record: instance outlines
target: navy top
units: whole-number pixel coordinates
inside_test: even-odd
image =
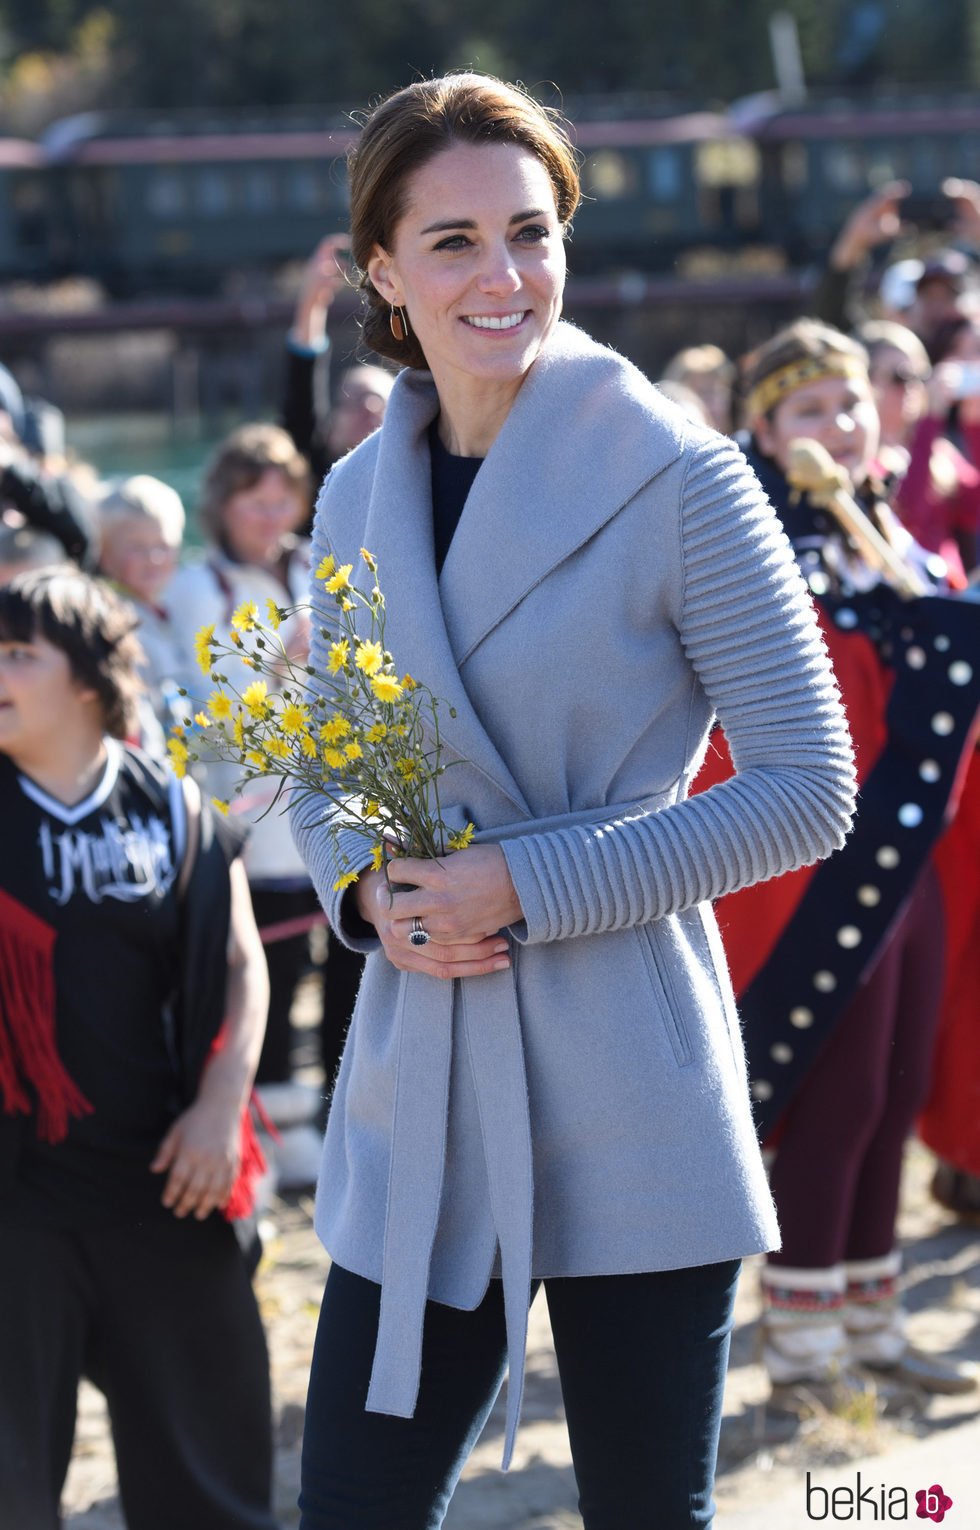
[[[464,457],[450,454],[439,438],[435,421],[428,429],[430,452],[433,519],[434,552],[437,573],[441,572],[442,567],[467,497],[482,463],[482,458]]]

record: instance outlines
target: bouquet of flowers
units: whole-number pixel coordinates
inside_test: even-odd
[[[326,674],[316,674],[317,689],[309,689],[313,668],[292,658],[278,633],[282,624],[304,607],[281,607],[269,599],[264,623],[252,601],[245,602],[234,612],[228,640],[216,638],[214,624],[199,631],[195,643],[198,664],[215,687],[201,709],[176,727],[167,744],[171,765],[180,777],[194,761],[232,763],[241,770],[236,793],[256,778],[279,778],[276,801],[286,787],[303,795],[326,796],[338,809],[327,832],[353,828],[370,842],[372,868],[387,870],[390,859],[406,855],[434,858],[465,847],[473,836],[473,825],[451,834],[440,819],[439,780],[448,767],[441,762],[438,698],[409,675],[399,676],[385,642],[385,601],[378,580],[376,559],[363,547],[359,552],[373,585],[366,593],[352,581],[353,563],[338,567],[331,555],[314,572],[337,606],[335,628],[320,633],[329,644]],[[222,671],[222,660],[233,657],[256,677],[239,691]],[[334,888],[343,889],[358,879],[340,854],[341,874]],[[215,806],[227,814],[229,803],[215,798]]]

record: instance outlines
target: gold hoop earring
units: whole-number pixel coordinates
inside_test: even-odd
[[[397,343],[405,340],[408,327],[407,313],[404,308],[398,309],[393,303],[390,309],[389,323],[391,332]]]

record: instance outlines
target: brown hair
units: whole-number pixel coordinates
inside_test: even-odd
[[[801,318],[779,331],[768,340],[740,360],[739,367],[738,393],[744,404],[752,393],[767,377],[794,363],[844,357],[867,368],[868,355],[863,345],[832,326],[811,318]],[[766,413],[771,415],[776,405]]]
[[[304,509],[297,517],[298,524],[304,517],[305,509],[312,496],[312,482],[308,462],[297,450],[291,436],[276,425],[256,423],[243,425],[230,434],[216,450],[207,465],[197,508],[197,522],[204,534],[214,541],[221,542],[223,534],[223,512],[228,500],[241,491],[253,488],[269,469],[281,472],[295,492]]]
[[[480,73],[461,73],[413,83],[384,100],[367,118],[360,139],[349,155],[351,257],[363,274],[376,245],[390,253],[397,224],[405,211],[408,178],[437,154],[459,144],[516,144],[526,148],[542,162],[553,183],[558,219],[566,233],[580,198],[577,155],[571,144],[566,123],[559,114],[541,106],[521,89]],[[368,306],[363,325],[364,340],[376,353],[416,369],[428,366],[418,341],[410,331],[398,342],[390,332],[390,310],[365,273],[359,282]]]
[[[138,669],[144,657],[135,633],[139,623],[135,611],[106,585],[68,564],[21,573],[0,589],[0,642],[29,643],[39,635],[66,654],[73,679],[95,690],[102,706],[104,730],[115,738],[125,738],[135,724],[137,699],[142,687]]]

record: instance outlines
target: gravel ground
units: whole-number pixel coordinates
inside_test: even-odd
[[[865,1397],[842,1413],[823,1413],[801,1425],[779,1421],[765,1410],[766,1380],[756,1358],[759,1305],[757,1261],[749,1261],[741,1282],[726,1395],[716,1494],[721,1530],[727,1519],[774,1501],[821,1471],[871,1459],[882,1474],[897,1467],[918,1441],[949,1434],[978,1416],[980,1396],[927,1398],[916,1392]],[[503,1405],[498,1404],[465,1470],[446,1521],[446,1530],[581,1530],[545,1302],[539,1297],[532,1310],[523,1419],[511,1471],[499,1472],[503,1435]],[[257,1289],[270,1342],[277,1427],[275,1502],[283,1530],[296,1527],[299,1451],[307,1375],[317,1313],[328,1262],[312,1231],[309,1196],[276,1199],[265,1222],[265,1255],[257,1277]],[[958,1223],[927,1194],[932,1157],[914,1143],[908,1150],[900,1225],[906,1265],[903,1280],[912,1338],[918,1345],[964,1360],[980,1362],[980,1230]],[[65,1530],[122,1530],[111,1447],[101,1395],[83,1383],[75,1448],[64,1497]],[[976,1433],[971,1429],[961,1432],[973,1455],[963,1464],[976,1481]]]

